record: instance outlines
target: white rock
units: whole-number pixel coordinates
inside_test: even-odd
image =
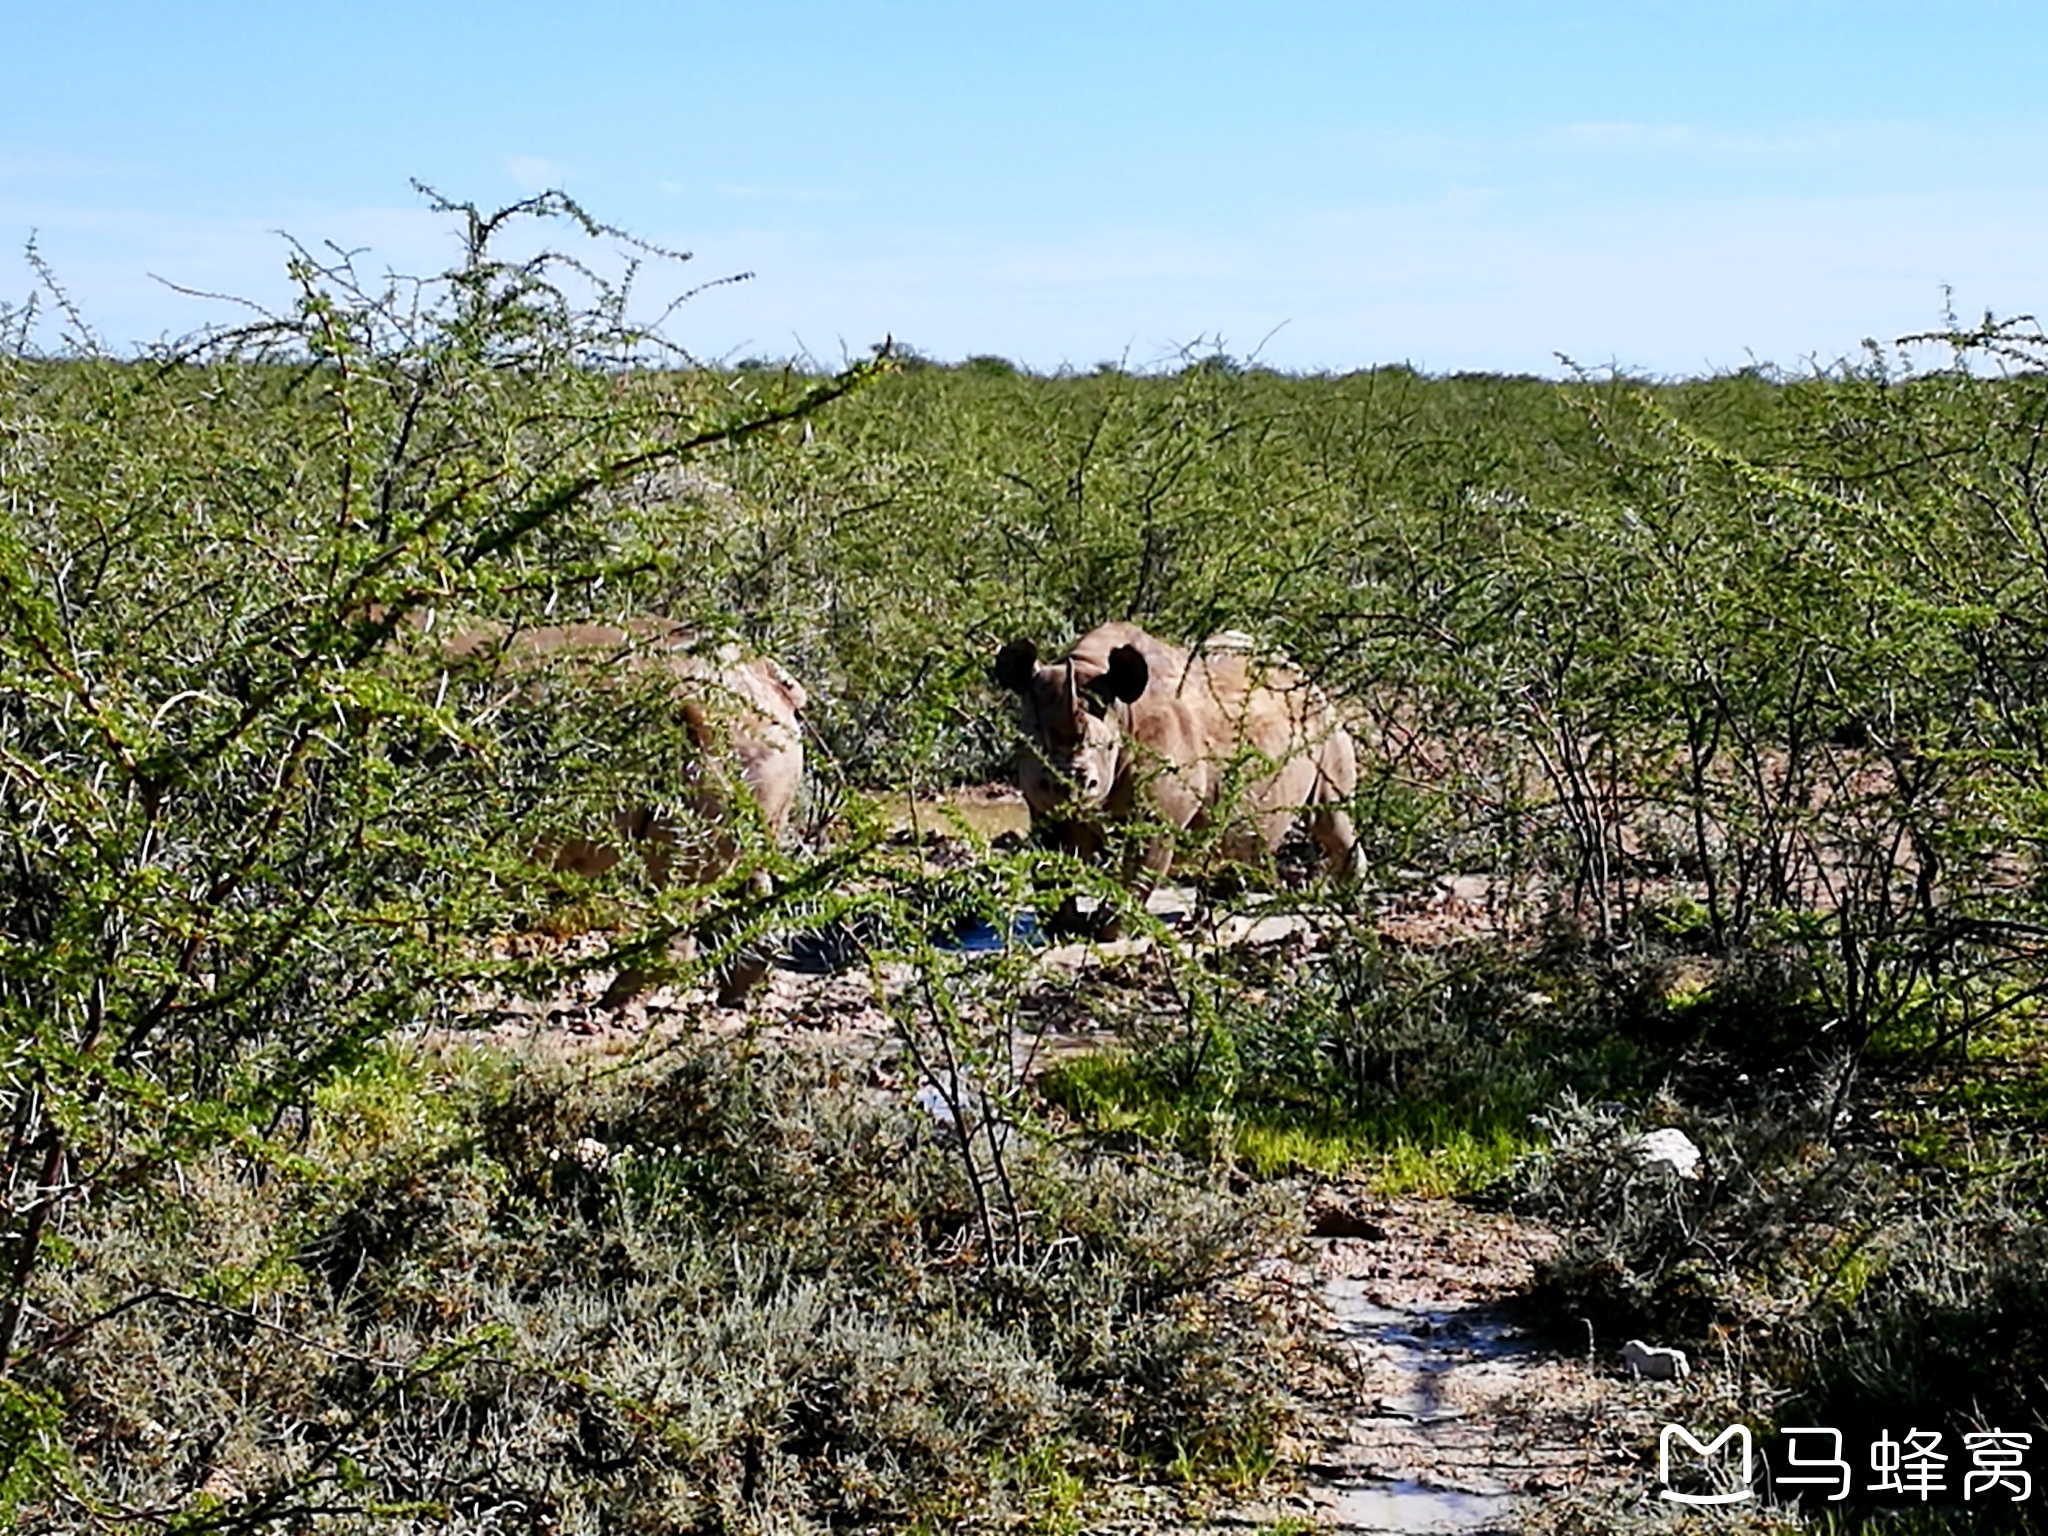
[[[1217,944],[1226,947],[1256,947],[1286,942],[1304,935],[1314,937],[1314,924],[1308,917],[1298,914],[1283,914],[1267,916],[1241,914],[1230,916],[1217,926]]]
[[[1153,946],[1151,937],[1142,937],[1099,942],[1081,942],[1056,946],[1040,952],[1040,961],[1045,967],[1078,972],[1109,962],[1150,952]]]
[[[1655,1380],[1686,1380],[1690,1374],[1689,1359],[1683,1351],[1675,1348],[1649,1346],[1639,1340],[1630,1340],[1621,1347],[1622,1361],[1632,1377]]]
[[[1160,885],[1146,895],[1145,907],[1148,912],[1172,924],[1191,920],[1200,904],[1200,893],[1192,886]]]
[[[1699,1178],[1702,1155],[1699,1148],[1681,1130],[1667,1127],[1645,1133],[1631,1139],[1627,1145],[1638,1161],[1646,1165],[1661,1164],[1668,1166],[1682,1179],[1695,1180]]]
[[[1446,897],[1472,905],[1484,905],[1488,901],[1493,889],[1492,877],[1484,874],[1453,874],[1439,877],[1436,884]]]

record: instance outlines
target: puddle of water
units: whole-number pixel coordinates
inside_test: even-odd
[[[934,947],[941,950],[970,954],[981,954],[999,952],[1010,944],[1032,947],[1043,945],[1046,941],[1032,912],[1020,911],[1014,915],[1007,941],[996,926],[982,919],[971,919],[958,926],[950,936],[934,940]]]
[[[1373,1408],[1378,1416],[1404,1419],[1421,1426],[1426,1426],[1457,1421],[1466,1417],[1462,1411],[1443,1406],[1433,1394],[1417,1393],[1405,1393],[1378,1399]]]
[[[1414,1327],[1420,1319],[1421,1314],[1382,1306],[1361,1300],[1343,1301],[1334,1296],[1329,1296],[1332,1318],[1341,1328],[1352,1333],[1376,1333],[1382,1329]]]
[[[1351,1339],[1375,1342],[1395,1352],[1394,1363],[1416,1370],[1439,1371],[1473,1360],[1499,1359],[1527,1352],[1518,1330],[1500,1312],[1486,1307],[1400,1309],[1377,1305],[1364,1296],[1359,1282],[1332,1281],[1323,1288],[1334,1326]]]
[[[1433,1536],[1437,1533],[1476,1533],[1510,1530],[1515,1501],[1507,1495],[1483,1495],[1435,1489],[1411,1480],[1330,1489],[1320,1496],[1321,1511],[1343,1529],[1408,1536]]]
[[[869,951],[886,943],[888,935],[882,922],[868,914],[790,933],[775,961],[778,968],[802,974],[830,975],[865,965]],[[1007,940],[996,925],[976,917],[947,930],[939,930],[930,935],[934,947],[942,951],[973,956],[998,952],[1009,946],[1037,949],[1048,942],[1031,911],[1020,911],[1013,915]]]
[[[775,962],[777,968],[807,975],[831,975],[864,965],[869,950],[884,943],[887,937],[880,920],[868,914],[861,914],[851,919],[840,919],[817,928],[800,930],[789,935]]]

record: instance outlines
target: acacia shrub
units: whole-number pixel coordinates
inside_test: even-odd
[[[628,291],[549,251],[515,260],[498,252],[523,219],[566,220],[573,234],[606,235],[568,199],[550,194],[494,215],[443,202],[465,235],[465,258],[439,278],[367,282],[349,257],[294,256],[294,309],[127,361],[100,352],[82,332],[70,357],[0,354],[0,1038],[0,1107],[8,1204],[0,1218],[0,1390],[13,1466],[53,1455],[40,1373],[13,1367],[72,1349],[89,1318],[30,1310],[26,1298],[79,1202],[129,1199],[215,1144],[256,1141],[307,1115],[318,1086],[389,1029],[442,1009],[465,981],[503,983],[483,941],[531,912],[548,836],[633,792],[651,762],[688,753],[680,723],[628,755],[616,735],[569,754],[519,752],[496,689],[447,688],[407,639],[409,618],[429,611],[513,618],[602,609],[611,573],[645,566],[659,531],[607,503],[604,493],[713,444],[767,432],[853,387],[867,370],[760,394],[676,372],[621,376],[659,342],[627,318]],[[681,890],[624,898],[625,946],[660,942],[695,919],[705,893]]]

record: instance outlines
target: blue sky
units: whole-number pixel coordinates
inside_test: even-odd
[[[2048,309],[2048,12],[2039,3],[1693,3],[1197,3],[632,3],[332,5],[16,0],[1,11],[8,65],[0,98],[0,301],[20,301],[34,281],[19,253],[31,234],[88,319],[115,345],[176,333],[225,312],[156,280],[275,302],[284,295],[282,231],[360,248],[399,271],[433,270],[453,254],[447,226],[410,191],[411,177],[487,206],[560,185],[608,221],[696,254],[672,286],[749,269],[752,281],[699,295],[674,329],[698,355],[839,358],[890,334],[940,358],[997,352],[1037,367],[1158,364],[1199,342],[1300,370],[1408,361],[1427,369],[1559,370],[1558,357],[1679,375],[1767,360],[1791,368],[1941,322],[1945,286],[1962,316]]]

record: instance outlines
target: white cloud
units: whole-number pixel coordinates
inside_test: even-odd
[[[1555,354],[1673,374],[1742,365],[1754,357],[1788,366],[1851,354],[1865,335],[1886,339],[1939,324],[1946,283],[1962,316],[2048,307],[2048,192],[2022,186],[2008,191],[1836,196],[1643,197],[1609,204],[1545,204],[1469,188],[1422,200],[1373,202],[1249,226],[1077,228],[1052,238],[1004,240],[940,227],[720,224],[697,211],[640,232],[698,253],[686,267],[650,266],[640,282],[644,313],[697,282],[748,269],[755,280],[702,293],[675,317],[673,336],[702,356],[789,355],[804,343],[828,362],[892,334],[942,358],[995,352],[1042,369],[1127,356],[1140,366],[1170,360],[1182,344],[1216,336],[1241,356],[1284,323],[1262,354],[1275,367],[1346,369],[1406,359],[1426,368],[1559,372]],[[230,220],[70,208],[0,192],[0,301],[19,302],[35,282],[17,253],[30,228],[73,299],[109,342],[120,346],[235,316],[223,303],[171,294],[148,275],[281,308],[290,302],[280,227],[315,246],[370,247],[361,269],[436,273],[459,255],[449,219],[424,208],[295,206]]]
[[[1582,122],[1560,125],[1535,136],[1535,142],[1564,148],[1600,150],[1693,149],[1706,142],[1709,136],[1699,128],[1685,124],[1657,124],[1626,122]]]
[[[446,218],[423,208],[287,206],[266,215],[216,219],[0,199],[0,302],[21,303],[36,289],[37,278],[20,252],[33,229],[39,253],[101,341],[117,349],[184,334],[209,324],[246,320],[248,303],[275,312],[288,308],[294,296],[286,271],[290,233],[322,259],[337,259],[338,250],[359,251],[358,269],[373,280],[388,270],[431,272],[445,268],[458,252]]]
[[[506,162],[506,169],[513,182],[522,192],[533,193],[561,187],[565,179],[563,168],[547,158],[535,156],[512,156]]]
[[[1236,277],[1236,253],[1225,243],[1190,238],[1185,233],[1169,230],[1103,230],[1065,241],[1043,243],[994,253],[977,268],[986,281],[995,286],[1061,288],[1119,282],[1170,279],[1205,279],[1227,281]]]
[[[125,168],[114,163],[63,156],[28,156],[0,154],[0,181],[61,180],[77,180],[119,175]]]
[[[852,203],[858,194],[844,188],[734,184],[719,184],[712,189],[719,197],[735,201],[801,204],[836,203]]]
[[[1167,359],[1193,338],[1221,334],[1231,352],[1246,353],[1279,324],[1263,356],[1276,367],[1344,369],[1406,359],[1426,368],[1560,372],[1557,355],[1673,375],[1740,366],[1755,358],[1789,367],[1851,355],[1866,335],[1885,340],[1940,323],[1943,284],[1952,285],[1960,314],[2023,312],[2048,302],[2048,193],[2020,189],[2000,197],[1969,194],[1639,200],[1593,209],[1531,209],[1479,194],[1353,208],[1238,231],[1100,231],[1063,240],[1002,245],[906,229],[861,242],[750,231],[700,232],[696,244],[704,262],[755,269],[757,280],[686,309],[678,331],[704,354],[786,349],[782,336],[843,337],[853,351],[890,333],[942,358],[995,351],[1036,367],[1083,366],[1127,353],[1141,363]]]
[[[1661,176],[1691,171],[1739,172],[1747,189],[1759,193],[1789,189],[1800,176],[1860,176],[1867,187],[1936,187],[2030,175],[2048,153],[2048,132],[2034,124],[1980,125],[1966,131],[1906,119],[1875,118],[1787,124],[1765,129],[1735,131],[1687,122],[1585,120],[1494,132],[1462,133],[1409,129],[1353,131],[1334,135],[1329,145],[1355,166],[1385,179],[1408,180],[1463,176],[1525,186],[1535,173],[1576,174],[1653,170]]]

